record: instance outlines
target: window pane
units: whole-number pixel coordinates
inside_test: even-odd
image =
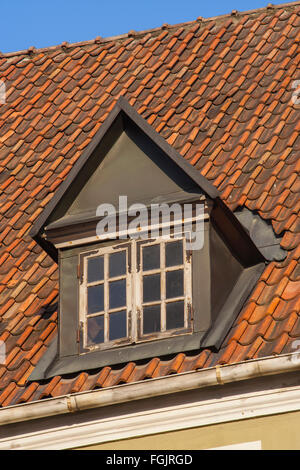
[[[126,311],[124,310],[125,311],[114,312],[110,314],[109,315],[109,340],[113,340],[126,337],[127,335],[127,326]]]
[[[145,271],[155,269],[159,269],[160,267],[160,245],[151,245],[153,246],[149,246],[143,247],[142,251],[143,255],[143,271]]]
[[[181,239],[180,241],[170,242],[172,243],[167,243],[165,248],[166,252],[166,267],[174,266],[183,264],[183,244]]]
[[[88,317],[87,324],[88,328],[87,329],[87,343],[90,344],[96,344],[103,343],[104,341],[104,317],[103,315],[95,317],[89,318]]]
[[[119,251],[111,254],[109,256],[109,277],[114,277],[124,275],[126,274],[126,252],[124,249],[123,251]]]
[[[110,309],[127,306],[126,305],[126,280],[124,279],[122,280],[111,282],[109,284],[109,307]]]
[[[167,303],[166,306],[166,328],[167,330],[177,328],[183,328],[184,326],[184,301],[178,301],[180,302],[175,302]]]
[[[146,276],[143,277],[143,300],[144,302],[148,302],[156,300],[160,300],[161,295],[160,292],[160,273],[152,275]]]
[[[159,332],[161,329],[161,315],[160,311],[161,309],[160,305],[152,305],[143,308],[143,334],[153,333],[154,332]]]
[[[96,313],[104,310],[104,285],[102,284],[100,285],[99,285],[88,287],[88,314]]]
[[[184,292],[184,274],[182,269],[178,270],[166,272],[166,298],[172,298],[176,297],[183,296]]]
[[[90,258],[88,260],[88,283],[99,281],[104,279],[104,257],[102,256],[98,256],[100,257],[96,257]]]

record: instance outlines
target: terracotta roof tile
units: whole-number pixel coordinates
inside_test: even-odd
[[[0,237],[0,333],[7,347],[7,365],[0,368],[0,402],[2,406],[188,371],[211,366],[293,351],[293,341],[300,337],[299,316],[300,271],[299,178],[299,106],[292,101],[292,82],[299,79],[298,35],[300,7],[297,3],[172,26],[166,25],[151,31],[87,42],[74,45],[66,43],[53,48],[5,54],[0,59],[0,74],[7,86],[7,102],[0,107],[0,215],[3,227]],[[84,371],[73,377],[55,377],[44,383],[26,383],[27,378],[57,333],[57,269],[53,262],[28,236],[29,229],[102,124],[120,95],[124,96],[156,130],[221,191],[224,202],[233,210],[241,206],[257,212],[268,221],[282,238],[281,246],[289,252],[284,262],[269,263],[218,352],[205,350],[191,356],[181,353],[166,361],[156,357],[139,365],[132,363],[113,369],[107,367],[88,373]]]

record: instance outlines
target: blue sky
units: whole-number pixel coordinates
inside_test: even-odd
[[[99,36],[106,37],[126,33],[132,29],[138,31],[158,27],[165,23],[174,24],[182,22],[195,20],[198,16],[209,17],[228,13],[235,9],[241,11],[264,7],[268,4],[268,0],[205,0],[67,0],[1,0],[0,52],[10,52],[28,48],[29,46],[44,47],[58,44],[64,41],[75,42],[89,40]],[[284,2],[273,0],[272,4],[279,4]]]

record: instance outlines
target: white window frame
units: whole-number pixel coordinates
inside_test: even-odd
[[[185,237],[158,237],[154,239],[140,240],[131,239],[120,243],[95,249],[90,252],[83,252],[79,255],[82,265],[82,279],[79,285],[79,312],[80,328],[82,332],[82,345],[85,352],[102,349],[110,349],[134,343],[140,343],[191,333],[193,329],[191,313],[192,309],[192,261],[186,250],[186,242]],[[123,310],[122,308],[108,309],[108,288],[104,289],[104,343],[87,345],[87,319],[102,313],[87,314],[87,287],[103,283],[108,286],[109,276],[108,258],[109,254],[126,250],[126,274],[112,279],[117,280],[126,277],[127,321],[127,337],[109,341],[108,322],[108,317],[111,312]],[[147,305],[158,304],[162,305],[161,331],[143,335],[143,285],[142,252],[143,247],[160,244],[160,253],[163,265],[158,269],[152,271],[161,272],[161,297],[159,301],[147,302]],[[182,268],[184,275],[184,288],[183,295],[172,299],[165,299],[166,284],[165,279],[165,272],[176,270]],[[166,304],[179,301],[184,301],[184,328],[166,330]],[[165,243],[183,240],[183,264],[165,268]],[[88,259],[98,256],[104,256],[104,280],[87,283],[87,277]],[[150,269],[146,274],[151,274]]]
[[[184,237],[173,237],[171,238],[161,237],[152,240],[141,242],[138,247],[139,251],[140,267],[137,273],[138,281],[137,280],[138,292],[136,297],[137,301],[136,305],[139,318],[139,322],[138,341],[144,341],[151,340],[155,338],[162,338],[171,336],[177,334],[182,334],[191,331],[191,323],[190,318],[192,298],[192,282],[191,259],[187,259],[186,241]],[[160,301],[143,302],[143,274],[148,275],[159,273],[161,274],[161,296]],[[161,328],[160,332],[156,332],[143,334],[143,306],[159,305],[161,305]],[[166,305],[177,301],[184,301],[184,327],[176,329],[166,329]],[[166,272],[175,271],[181,268],[184,273],[184,278],[183,295],[177,297],[166,299]],[[160,257],[162,261],[162,266],[158,269],[143,271],[142,252],[143,248],[149,246],[160,244]],[[180,240],[183,242],[183,264],[169,267],[165,267],[165,249],[166,243],[172,243]]]
[[[82,327],[83,337],[83,347],[88,350],[101,349],[105,349],[120,345],[132,343],[130,331],[131,313],[128,309],[128,306],[131,305],[131,277],[128,270],[129,252],[128,247],[124,246],[120,246],[116,247],[115,245],[95,250],[90,254],[86,253],[82,260],[83,264],[83,278],[79,289],[80,323]],[[109,339],[109,322],[108,320],[110,313],[117,312],[125,309],[121,307],[109,308],[109,291],[108,287],[110,279],[111,280],[115,281],[126,278],[126,299],[127,303],[126,307],[127,329],[127,335],[126,337],[111,341]],[[104,309],[103,313],[95,313],[89,314],[87,310],[88,287],[101,284],[108,286],[104,290]],[[87,342],[87,322],[88,318],[96,317],[101,315],[104,315],[104,342],[90,345]],[[109,278],[109,267],[108,258],[111,253],[121,252],[122,251],[126,251],[126,274]],[[100,256],[104,256],[104,280],[87,283],[88,260]]]

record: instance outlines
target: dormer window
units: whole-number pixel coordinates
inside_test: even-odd
[[[59,264],[59,334],[29,379],[37,380],[63,374],[92,369],[178,353],[194,354],[203,348],[218,349],[264,268],[265,259],[237,219],[220,199],[217,190],[157,134],[122,97],[118,102],[98,133],[78,161],[34,226],[31,235]],[[196,225],[197,216],[192,211],[191,228],[187,231],[177,231],[177,219],[170,222],[168,237],[163,232],[163,224],[158,220],[155,235],[150,231],[147,235],[123,233],[121,219],[123,213],[121,209],[116,213],[116,224],[105,240],[98,236],[97,227],[103,220],[97,211],[100,204],[118,208],[120,195],[126,195],[129,207],[135,204],[148,208],[159,204],[183,206],[187,203],[202,206],[202,225]],[[188,242],[193,232],[204,241],[198,249],[192,249]]]
[[[167,337],[176,334],[184,334],[192,331],[191,314],[192,291],[191,280],[191,258],[185,248],[186,242],[184,238],[176,238],[164,239],[159,238],[146,241],[132,240],[122,245],[118,244],[79,254],[80,283],[79,294],[79,312],[82,335],[82,351],[91,351],[97,349],[105,349]]]

